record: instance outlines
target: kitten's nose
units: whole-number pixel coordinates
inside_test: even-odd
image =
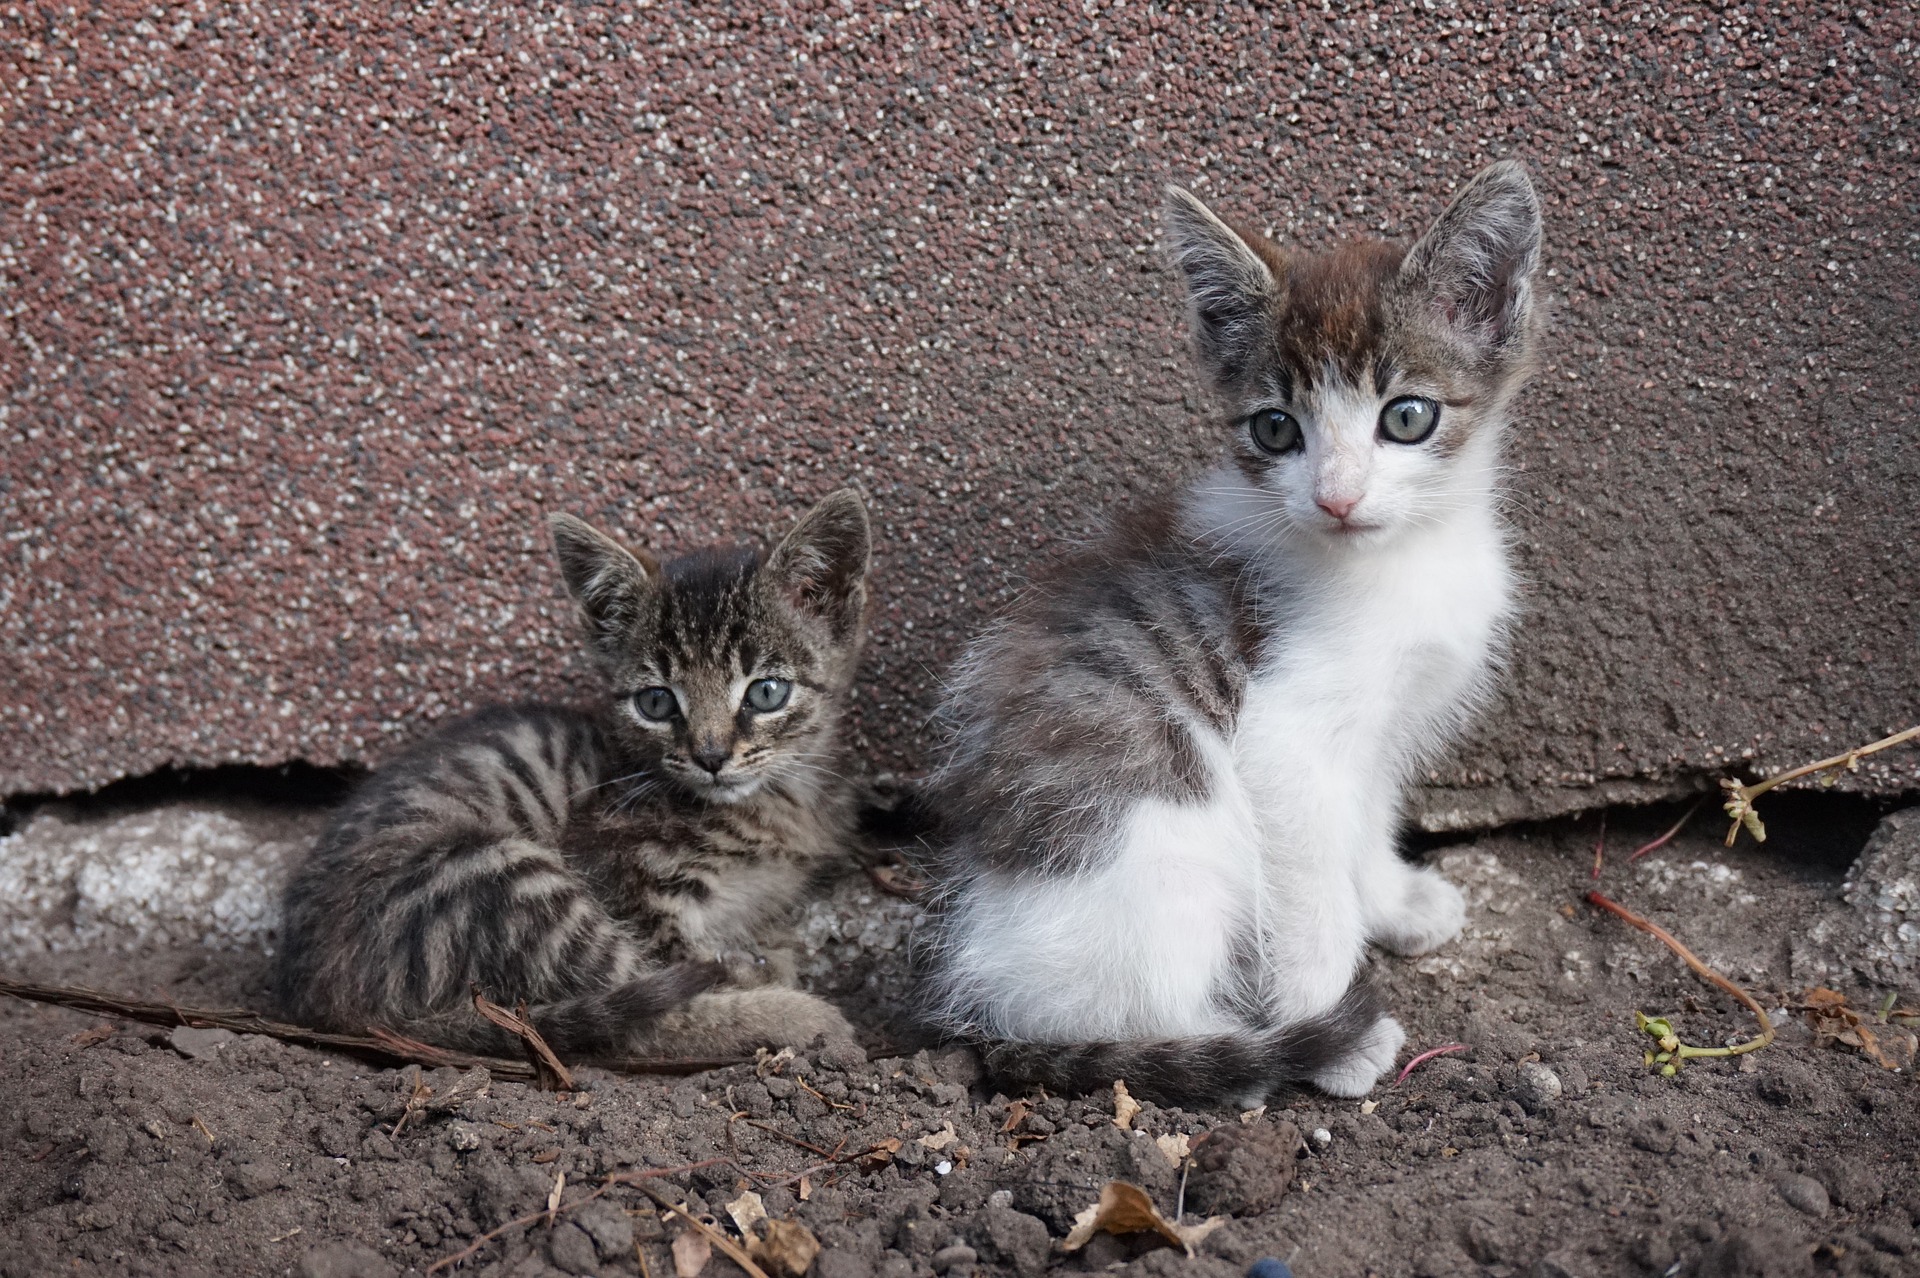
[[[1320,496],[1315,498],[1318,507],[1336,519],[1345,521],[1361,499],[1357,496],[1346,496]]]
[[[717,776],[729,759],[729,751],[716,746],[705,746],[692,752],[691,757],[700,767]]]

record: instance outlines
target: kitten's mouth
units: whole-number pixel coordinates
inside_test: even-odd
[[[1379,531],[1382,525],[1369,523],[1356,523],[1348,521],[1341,521],[1324,526],[1327,534],[1337,538],[1353,537]]]

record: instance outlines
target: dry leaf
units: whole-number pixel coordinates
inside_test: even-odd
[[[1152,1233],[1170,1245],[1180,1247],[1190,1256],[1194,1254],[1195,1245],[1226,1221],[1224,1217],[1212,1217],[1193,1225],[1170,1223],[1162,1216],[1142,1189],[1124,1181],[1109,1181],[1101,1190],[1099,1201],[1077,1215],[1073,1226],[1061,1248],[1068,1252],[1080,1250],[1099,1232],[1116,1235]]]
[[[879,1170],[892,1162],[894,1156],[901,1147],[902,1143],[898,1138],[888,1138],[870,1148],[860,1159],[859,1166],[862,1171],[870,1172]]]
[[[671,1245],[676,1278],[696,1278],[711,1260],[712,1246],[705,1235],[695,1230],[690,1230],[678,1236]]]
[[[1131,1096],[1123,1080],[1115,1080],[1113,1086],[1115,1113],[1112,1124],[1123,1130],[1132,1130],[1132,1122],[1142,1109],[1140,1103]]]
[[[1178,1169],[1191,1154],[1189,1139],[1185,1133],[1162,1134],[1155,1138],[1155,1144],[1173,1167]]]
[[[548,1197],[547,1202],[548,1227],[551,1228],[561,1200],[566,1181],[566,1175],[564,1171],[558,1171]]]
[[[561,1156],[561,1149],[554,1147],[532,1155],[531,1161],[536,1164],[551,1164]]]
[[[743,1238],[751,1242],[754,1237],[753,1225],[768,1219],[763,1199],[754,1191],[747,1190],[734,1200],[725,1205],[726,1212]]]
[[[1360,1106],[1360,1112],[1365,1115],[1374,1113],[1378,1106],[1378,1102],[1370,1099],[1362,1102]]]
[[[1032,1111],[1031,1105],[1026,1101],[1022,1099],[1013,1101],[1008,1107],[1006,1117],[1001,1130],[1004,1133],[1012,1133],[1022,1124]]]
[[[103,1023],[74,1035],[70,1041],[82,1049],[90,1047],[111,1038],[117,1031],[115,1025]]]
[[[921,1137],[917,1143],[924,1149],[937,1152],[945,1149],[957,1140],[957,1133],[949,1120],[940,1130]]]
[[[800,1178],[796,1190],[796,1198],[802,1202],[808,1201],[811,1195],[811,1183],[809,1177],[804,1174]]]
[[[1901,1026],[1870,1022],[1858,1011],[1849,1006],[1845,995],[1826,988],[1814,988],[1805,993],[1802,1006],[1817,1043],[1828,1047],[1839,1045],[1858,1051],[1884,1068],[1895,1071],[1911,1068],[1920,1052],[1920,1041],[1912,1032]]]
[[[428,1096],[426,1106],[430,1111],[441,1112],[456,1108],[469,1101],[489,1095],[491,1080],[490,1072],[484,1067],[476,1067],[467,1071],[441,1094]]]
[[[1263,1104],[1256,1108],[1241,1112],[1238,1120],[1244,1125],[1250,1125],[1258,1121],[1267,1111],[1267,1106]]]
[[[772,1278],[798,1278],[807,1272],[821,1249],[819,1242],[804,1225],[792,1220],[767,1220],[764,1237],[749,1241],[749,1254],[764,1267]]]

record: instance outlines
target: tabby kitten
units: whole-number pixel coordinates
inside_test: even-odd
[[[1226,224],[1186,191],[1171,189],[1167,213],[1202,371],[1231,411],[1227,460],[1050,568],[958,667],[946,711],[957,732],[930,794],[950,837],[936,875],[941,899],[928,958],[935,1017],[948,1029],[985,1041],[990,1065],[1003,1076],[1078,1091],[1122,1076],[1134,1090],[1176,1100],[1254,1102],[1285,1082],[1310,1081],[1333,1095],[1362,1095],[1394,1061],[1405,1035],[1356,976],[1370,941],[1406,955],[1429,951],[1460,933],[1463,896],[1435,872],[1405,863],[1395,850],[1403,787],[1452,735],[1486,687],[1507,621],[1512,584],[1496,502],[1499,448],[1510,401],[1529,370],[1541,212],[1524,170],[1503,162],[1477,176],[1411,250],[1369,239],[1307,256]]]
[[[847,489],[828,496],[763,560],[753,550],[703,551],[661,564],[562,514],[550,520],[560,566],[612,695],[593,710],[540,706],[490,708],[438,730],[372,776],[338,814],[288,888],[278,986],[288,1011],[305,1022],[348,1028],[378,1024],[450,1046],[503,1052],[513,1045],[471,1008],[472,986],[504,1005],[526,1000],[535,1026],[560,1051],[718,1056],[849,1032],[838,1011],[808,993],[756,983],[752,953],[828,862],[848,847],[857,812],[839,762],[841,718],[863,638],[871,535],[859,496]]]

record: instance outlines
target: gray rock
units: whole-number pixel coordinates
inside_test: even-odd
[[[572,1220],[559,1221],[550,1232],[548,1243],[548,1255],[554,1265],[567,1273],[579,1275],[590,1275],[598,1272],[599,1257],[594,1241],[587,1232]]]
[[[931,1258],[932,1269],[938,1274],[943,1274],[955,1269],[968,1270],[978,1262],[978,1254],[975,1249],[965,1244],[955,1244],[939,1249]]]
[[[635,1235],[632,1220],[614,1203],[605,1199],[598,1199],[585,1204],[571,1214],[572,1221],[591,1238],[602,1260],[632,1259]]]
[[[259,1162],[246,1162],[238,1165],[229,1171],[227,1177],[228,1187],[238,1199],[250,1199],[280,1187],[283,1182],[282,1170],[271,1164]]]
[[[1783,1199],[1796,1209],[1811,1216],[1823,1216],[1830,1210],[1830,1200],[1826,1188],[1818,1181],[1806,1175],[1788,1174],[1781,1177],[1777,1183],[1777,1187]]]
[[[172,1029],[169,1039],[170,1045],[181,1054],[194,1059],[213,1059],[223,1047],[236,1041],[239,1036],[232,1031],[221,1028],[198,1028],[183,1026]]]
[[[317,1246],[307,1251],[300,1261],[297,1272],[299,1278],[393,1278],[397,1272],[394,1266],[378,1253],[362,1244],[347,1242],[337,1242]]]
[[[449,1124],[445,1134],[448,1145],[454,1150],[460,1152],[470,1152],[481,1147],[483,1139],[480,1129],[470,1122],[456,1121]]]
[[[1876,983],[1897,988],[1911,983],[1920,973],[1920,808],[1910,808],[1887,815],[1880,823],[1848,875],[1843,897],[1866,922],[1866,934],[1856,950],[1847,956],[1858,971]]]
[[[1051,1248],[1051,1238],[1044,1222],[1038,1218],[989,1201],[990,1205],[975,1217],[968,1231],[968,1236],[979,1256],[989,1262],[1011,1267],[1026,1278],[1044,1273]]]
[[[1513,1094],[1516,1101],[1530,1113],[1537,1113],[1550,1107],[1559,1100],[1563,1092],[1562,1080],[1554,1070],[1538,1062],[1523,1062],[1519,1068]]]

